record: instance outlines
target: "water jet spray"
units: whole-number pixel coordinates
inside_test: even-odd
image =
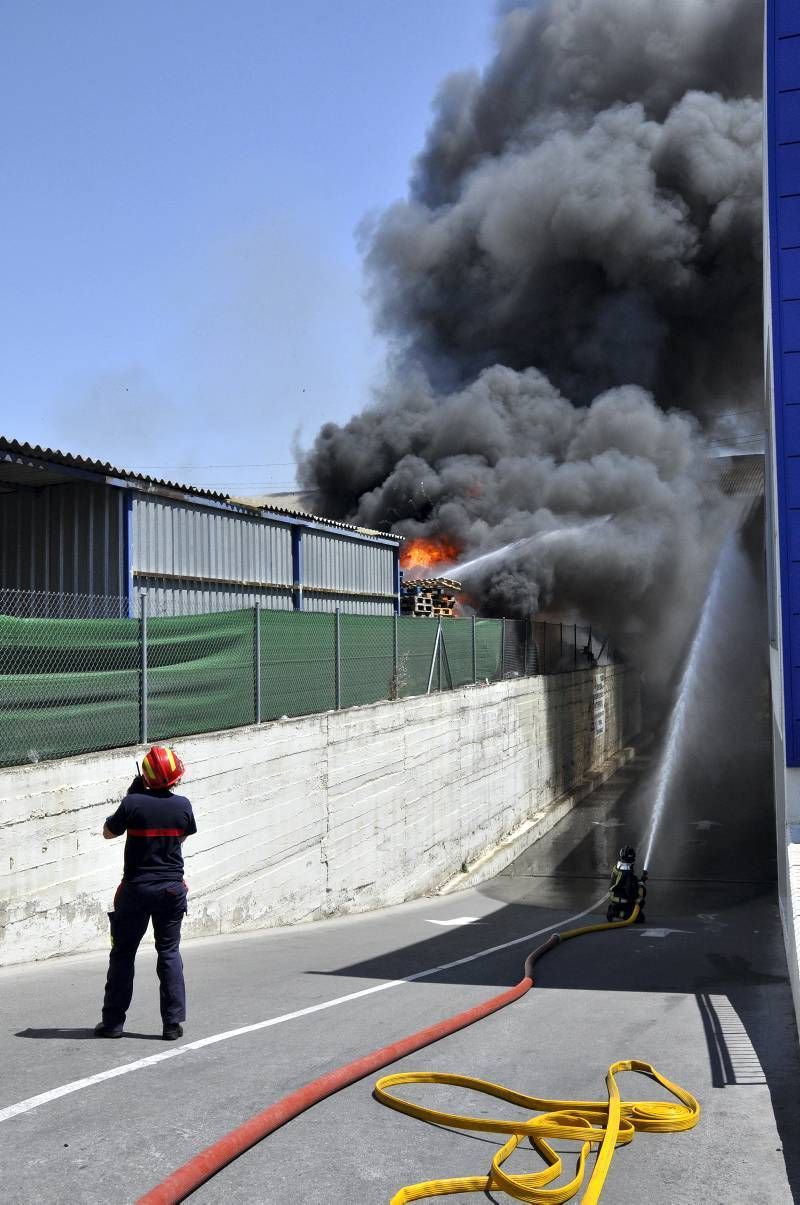
[[[685,731],[689,706],[696,693],[698,676],[713,627],[712,623],[724,594],[722,585],[733,564],[736,536],[733,532],[726,539],[722,546],[682,675],[675,704],[671,714],[665,743],[656,779],[655,795],[644,861],[645,871],[650,867],[651,857],[662,819],[678,760]]]

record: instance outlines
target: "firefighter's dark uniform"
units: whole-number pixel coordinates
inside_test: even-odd
[[[643,883],[636,874],[632,864],[621,860],[616,865],[612,874],[610,890],[611,906],[609,913],[613,911],[625,918],[630,916],[636,904],[643,906],[646,890]]]
[[[160,1006],[163,1025],[171,1025],[185,1020],[186,1010],[183,966],[179,948],[182,920],[187,908],[187,888],[183,878],[181,838],[197,832],[190,800],[165,788],[146,790],[140,780],[135,780],[119,807],[105,822],[109,830],[117,836],[126,831],[123,878],[114,898],[114,910],[110,915],[112,945],[102,1013],[103,1026],[115,1030],[123,1025],[132,996],[136,953],[151,917],[157,953],[157,972],[160,984]]]

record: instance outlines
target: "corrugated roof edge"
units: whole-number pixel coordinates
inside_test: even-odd
[[[0,455],[7,453],[25,458],[48,461],[53,464],[123,480],[139,486],[168,490],[191,497],[204,498],[240,512],[246,511],[264,516],[272,514],[296,520],[306,520],[340,530],[353,532],[362,535],[400,542],[404,538],[393,533],[361,527],[325,517],[278,507],[255,507],[232,499],[230,495],[185,484],[147,476],[132,470],[120,468],[109,463],[0,436]]]

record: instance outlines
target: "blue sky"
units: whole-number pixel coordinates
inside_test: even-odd
[[[383,349],[371,331],[354,231],[361,218],[405,193],[412,158],[421,149],[437,85],[451,70],[485,65],[493,51],[493,0],[210,0],[139,0],[135,3],[0,0],[0,255],[0,432],[155,473],[242,492],[277,491],[293,481],[291,446],[297,428],[306,443],[328,417],[341,421],[362,407],[380,370]]]

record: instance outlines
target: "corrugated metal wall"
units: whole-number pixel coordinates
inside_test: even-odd
[[[394,615],[394,603],[390,600],[367,599],[343,595],[316,594],[310,589],[304,589],[304,612],[334,612],[338,609],[348,614],[377,615]]]
[[[24,590],[119,597],[126,594],[124,555],[124,495],[122,491],[108,486],[84,482],[35,488],[22,488],[10,493],[0,492],[0,587]]]
[[[264,609],[282,610],[293,610],[292,592],[288,589],[267,591],[247,586],[211,586],[202,582],[176,582],[170,578],[161,578],[156,575],[135,575],[135,588],[138,596],[144,589],[148,599],[148,613],[151,617],[202,614],[217,611],[239,610],[254,606],[257,600]],[[134,612],[137,618],[140,614],[141,606],[137,597]]]
[[[131,499],[132,565],[134,591],[146,591],[152,615],[189,614],[251,607],[258,601],[266,608],[288,610],[295,606],[291,523],[134,492]],[[126,527],[126,491],[85,481],[0,494],[0,588],[127,598]],[[303,610],[345,612],[386,616],[394,612],[395,550],[366,538],[350,538],[302,527]]]
[[[394,562],[396,554],[393,549],[367,540],[355,540],[308,529],[303,534],[303,566],[304,610],[334,611],[337,607],[351,613],[379,615],[394,613]],[[358,595],[386,596],[369,598]]]
[[[293,605],[292,525],[253,516],[205,508],[159,497],[134,495],[133,508],[134,582],[136,590],[146,589],[153,614],[178,614],[252,606],[257,599],[268,609],[291,609]],[[302,543],[304,610],[333,611],[338,607],[347,612],[366,614],[393,614],[394,550],[366,539],[351,539],[303,528]]]
[[[133,560],[135,589],[146,589],[153,614],[180,614],[254,606],[255,600],[272,609],[292,609],[292,555],[291,528],[250,515],[195,506],[160,497],[133,496]]]

